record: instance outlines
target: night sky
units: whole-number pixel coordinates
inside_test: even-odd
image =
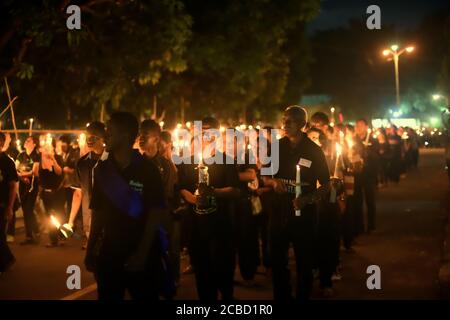
[[[368,16],[365,11],[369,5],[375,4],[381,7],[381,22],[383,28],[383,24],[392,24],[402,30],[414,28],[421,22],[426,15],[437,11],[443,8],[450,7],[450,2],[447,0],[384,0],[380,1],[356,0],[321,0],[321,13],[316,19],[309,24],[308,29],[309,33],[313,33],[317,30],[323,30],[346,26],[349,19],[361,19],[366,20]]]

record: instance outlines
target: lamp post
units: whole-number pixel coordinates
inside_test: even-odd
[[[394,63],[395,73],[396,95],[396,99],[397,107],[400,108],[400,97],[399,78],[399,56],[405,52],[410,53],[414,51],[414,47],[412,46],[407,47],[399,50],[399,46],[397,45],[393,45],[389,48],[391,49],[386,49],[383,51],[383,55],[387,57],[388,56],[392,56]]]

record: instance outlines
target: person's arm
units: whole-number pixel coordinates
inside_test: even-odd
[[[181,195],[185,200],[187,202],[190,204],[195,205],[197,201],[197,200],[196,196],[189,191],[185,189],[183,189],[179,191]]]
[[[91,200],[90,205],[90,209],[92,210],[90,231],[88,241],[84,263],[88,271],[94,272],[96,267],[96,252],[98,245],[98,241],[100,240],[103,228],[103,222],[97,211],[99,207],[102,202],[102,198],[100,196],[100,191],[96,188],[97,185],[94,180]]]
[[[56,174],[59,175],[61,175],[63,172],[62,168],[61,167],[61,166],[56,159],[56,157],[54,156],[52,156],[52,164]]]
[[[263,176],[262,179],[265,187],[271,188],[272,189],[277,193],[285,193],[288,191],[284,182],[278,179],[269,177],[267,176]]]
[[[67,166],[66,165],[63,169],[63,172],[66,174],[73,174],[75,171],[76,170]]]
[[[233,187],[225,187],[223,188],[215,188],[214,191],[214,195],[218,198],[231,198],[235,197],[239,195],[239,191],[237,188]]]
[[[305,205],[310,204],[316,204],[327,196],[330,191],[331,186],[330,183],[330,178],[328,165],[324,154],[322,150],[318,150],[316,156],[317,161],[313,161],[313,169],[316,173],[318,182],[320,183],[320,187],[314,191],[310,193],[302,195],[294,199],[293,203],[295,209],[302,209]]]
[[[242,182],[250,182],[254,181],[257,177],[255,169],[251,168],[249,168],[244,171],[240,172],[239,173],[239,180]]]
[[[82,200],[82,194],[81,189],[75,188],[73,194],[71,208],[71,210],[68,223],[72,228],[78,213],[81,206]]]
[[[39,175],[39,162],[34,162],[36,163],[33,163],[32,175],[35,177],[38,177]]]

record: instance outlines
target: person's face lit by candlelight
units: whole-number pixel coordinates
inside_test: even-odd
[[[142,130],[140,131],[139,140],[139,146],[141,150],[141,151],[150,156],[155,156],[158,152],[158,148],[160,141],[159,135],[158,132],[152,131]]]
[[[35,148],[36,147],[36,143],[33,137],[28,137],[25,141],[24,146],[26,150],[27,154],[31,154],[31,153]]]
[[[365,120],[358,120],[356,123],[355,130],[356,134],[362,139],[364,139],[368,133],[368,129],[369,129],[367,124]]]

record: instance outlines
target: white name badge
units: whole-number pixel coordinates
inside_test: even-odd
[[[299,165],[302,166],[309,168],[311,167],[312,161],[302,158],[300,158]]]

